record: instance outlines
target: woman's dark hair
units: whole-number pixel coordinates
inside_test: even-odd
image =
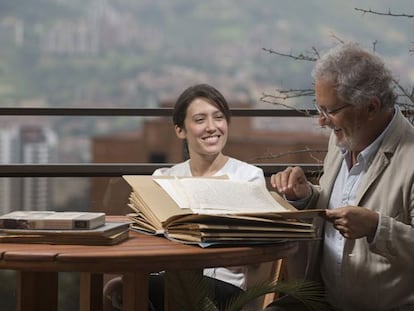
[[[203,98],[207,99],[210,103],[219,109],[224,115],[227,121],[230,122],[231,113],[227,102],[223,95],[219,91],[213,87],[207,84],[196,84],[198,85],[191,86],[184,90],[178,98],[175,105],[173,113],[173,123],[180,128],[184,128],[184,122],[186,115],[187,109],[190,104],[194,99],[199,98]]]

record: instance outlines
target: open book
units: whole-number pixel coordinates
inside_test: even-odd
[[[164,234],[167,238],[187,243],[205,244],[258,243],[295,239],[308,239],[316,237],[311,223],[302,221],[303,218],[312,218],[320,214],[322,210],[301,211],[297,210],[277,194],[269,191],[261,183],[235,181],[223,178],[179,177],[139,176],[123,176],[132,188],[129,206],[134,212],[129,215],[133,220],[132,228],[141,231],[153,234]]]

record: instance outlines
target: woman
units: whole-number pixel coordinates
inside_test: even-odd
[[[185,141],[189,159],[170,168],[161,168],[156,170],[152,175],[197,176],[214,176],[226,174],[231,179],[250,181],[255,181],[265,183],[263,171],[257,167],[224,155],[222,151],[226,144],[228,136],[228,128],[230,120],[230,109],[225,99],[221,93],[213,87],[207,84],[199,84],[188,88],[181,94],[176,103],[173,114],[173,121],[177,137]]]
[[[198,84],[188,88],[178,97],[173,114],[173,122],[177,137],[185,142],[189,159],[169,168],[161,168],[154,171],[153,176],[215,176],[226,175],[229,179],[262,183],[265,187],[265,181],[262,169],[223,154],[223,149],[226,144],[228,136],[228,128],[230,120],[230,110],[227,102],[221,93],[213,87],[207,84]],[[224,306],[228,299],[246,288],[247,267],[236,267],[226,268],[225,267],[204,269],[206,279],[214,288],[215,298],[220,306]],[[162,273],[160,274],[152,275],[150,285],[150,295],[151,307],[158,311],[163,309]]]

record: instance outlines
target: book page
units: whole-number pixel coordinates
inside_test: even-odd
[[[190,208],[194,213],[205,214],[221,214],[244,213],[255,213],[278,212],[286,211],[286,208],[275,201],[263,184],[252,182],[244,182],[228,180],[207,178],[181,178],[179,179],[165,179],[160,183],[156,180],[171,197],[180,197],[185,192],[185,197],[184,201],[188,200]],[[178,199],[177,204],[181,207]],[[179,189],[175,192],[174,193],[174,189]]]
[[[191,208],[189,198],[186,192],[183,188],[180,183],[174,182],[178,178],[170,179],[165,179],[155,178],[154,180],[157,184],[163,188],[181,209],[187,209]]]

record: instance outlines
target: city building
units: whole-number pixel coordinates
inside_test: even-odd
[[[35,125],[37,126],[22,126],[9,129],[0,129],[0,163],[5,164],[23,163],[34,164],[56,162],[57,158],[57,138],[55,133],[50,129],[46,127]],[[50,208],[50,204],[52,187],[50,178],[27,177],[25,178],[0,178],[0,210],[2,214],[13,210],[46,210]]]

